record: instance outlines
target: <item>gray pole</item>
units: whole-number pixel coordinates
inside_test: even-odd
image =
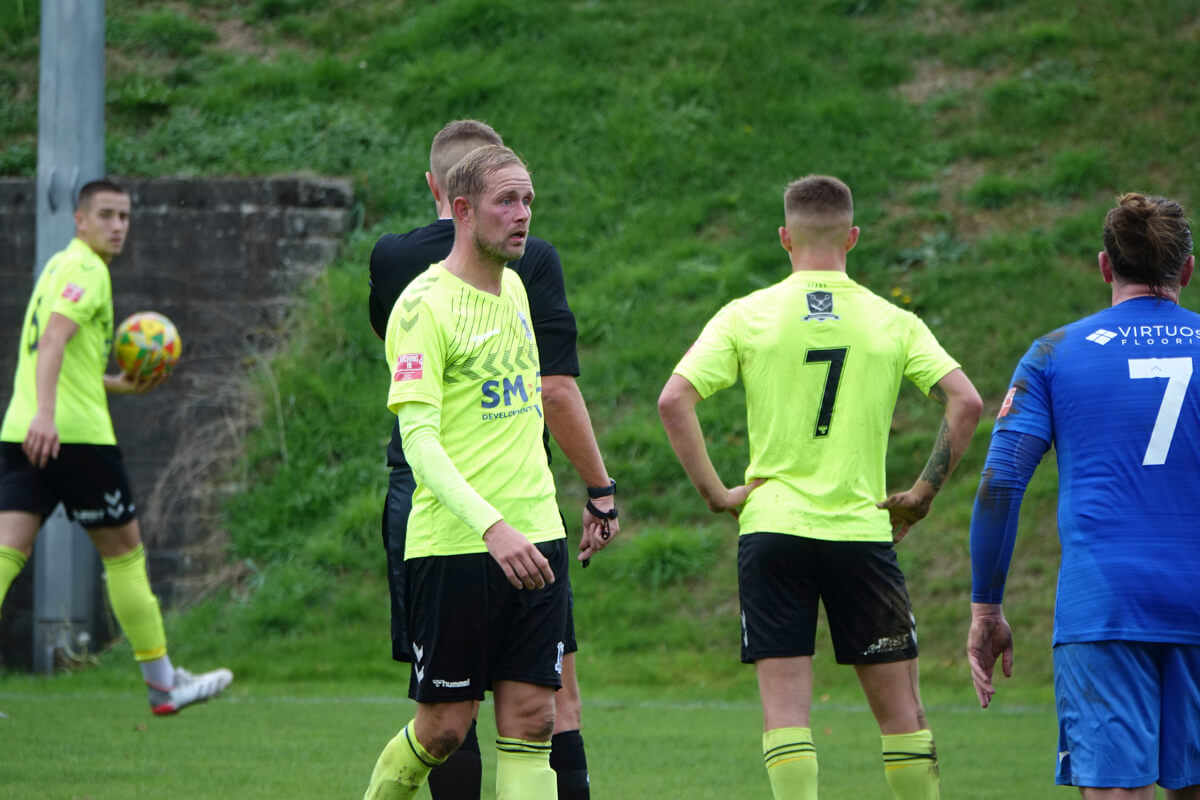
[[[84,183],[104,176],[105,18],[105,0],[43,0],[41,13],[37,194],[37,235],[34,273],[37,278],[49,257],[66,246],[74,234],[73,209],[78,192]],[[52,672],[56,649],[71,653],[91,635],[92,605],[98,568],[95,552],[82,528],[68,520],[60,505],[46,522],[35,545],[33,654],[34,671]]]

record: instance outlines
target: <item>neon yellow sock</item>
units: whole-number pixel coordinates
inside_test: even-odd
[[[11,585],[27,562],[27,558],[21,551],[5,546],[0,545],[0,604],[1,606]]]
[[[896,800],[939,800],[939,771],[932,731],[925,729],[911,733],[886,735],[881,736],[886,779]]]
[[[414,725],[411,720],[383,749],[374,768],[364,800],[411,800],[426,782],[431,769],[445,761],[431,756],[417,739],[413,731]]]
[[[557,778],[549,764],[551,741],[530,741],[501,737],[496,739],[497,757],[497,800],[555,800],[557,796]]]
[[[818,764],[810,727],[786,727],[766,731],[763,735],[764,760],[775,800],[817,800]]]
[[[102,559],[106,574],[108,595],[115,615],[124,633],[133,647],[135,658],[139,661],[151,661],[162,657],[167,653],[166,639],[160,607],[157,599],[151,591],[146,566],[144,547],[140,543],[135,549],[121,556],[109,559]]]

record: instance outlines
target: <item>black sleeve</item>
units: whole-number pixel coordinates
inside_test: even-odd
[[[368,300],[370,324],[378,336],[382,338],[386,336],[388,318],[395,303],[402,291],[419,272],[410,267],[407,259],[402,258],[402,244],[403,236],[395,234],[385,234],[375,244],[370,257],[370,275],[369,279],[370,291]]]
[[[533,328],[537,343],[542,374],[579,376],[580,372],[576,348],[577,334],[576,321],[567,301],[561,262],[555,247],[542,240],[531,240],[530,245],[539,244],[536,248],[531,247],[522,259],[522,269],[517,270],[524,284],[529,299]]]

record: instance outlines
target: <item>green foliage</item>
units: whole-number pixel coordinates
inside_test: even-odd
[[[1109,156],[1102,147],[1093,145],[1080,149],[1065,150],[1055,154],[1046,187],[1047,191],[1053,196],[1063,199],[1090,194],[1112,183],[1108,168]]]
[[[964,0],[964,7],[968,10],[976,12],[983,11],[994,11],[1006,8],[1019,3],[1023,0]]]
[[[27,173],[36,169],[36,149],[33,142],[16,141],[0,149],[0,173]]]
[[[166,112],[170,107],[172,99],[172,91],[164,83],[141,73],[130,73],[108,83],[106,87],[106,98],[110,108],[117,113],[125,115],[134,122],[144,124],[152,117]]]
[[[324,0],[255,0],[250,6],[246,14],[247,21],[255,22],[310,12],[326,4]]]
[[[40,0],[0,0],[0,55],[28,58],[31,54],[36,59],[37,40],[40,29]]]
[[[289,358],[261,364],[260,387],[269,400],[263,432],[252,441],[244,478],[254,489],[237,495],[229,505],[234,534],[234,549],[237,556],[266,561],[306,551],[337,567],[362,564],[341,553],[342,546],[333,546],[321,540],[351,537],[362,549],[376,541],[365,534],[371,517],[370,498],[375,498],[374,514],[378,514],[387,478],[382,459],[382,446],[390,429],[383,388],[376,392],[353,389],[371,386],[370,378],[384,374],[380,346],[367,325],[346,326],[347,310],[360,305],[363,280],[347,269],[335,269],[322,276],[311,290],[304,314],[298,316],[292,330]],[[312,365],[324,363],[324,369],[314,370]]]
[[[613,554],[613,563],[610,568],[615,575],[642,585],[658,588],[703,576],[716,563],[720,550],[720,539],[702,531],[677,528],[646,528],[640,530],[627,546]]]
[[[975,205],[990,209],[996,209],[1001,208],[1009,204],[1019,197],[1029,194],[1031,188],[1028,182],[1020,179],[998,174],[987,174],[980,178],[966,193],[967,200]]]
[[[998,81],[984,91],[985,121],[1000,131],[1020,131],[1025,135],[1045,136],[1069,121],[1086,113],[1088,106],[1098,96],[1089,70],[1079,68],[1067,60],[1049,59],[1038,62],[1034,68],[1023,70],[1018,76]]]
[[[110,18],[107,27],[108,43],[152,56],[187,57],[198,55],[205,45],[216,40],[217,36],[209,27],[194,20],[187,15],[171,9],[144,11],[130,17],[115,16]]]

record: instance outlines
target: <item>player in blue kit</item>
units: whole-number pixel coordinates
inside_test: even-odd
[[[1200,377],[1194,374],[1200,355],[1200,315],[1178,306],[1179,293],[1193,275],[1192,233],[1181,206],[1173,200],[1129,193],[1106,216],[1098,267],[1112,290],[1112,307],[1066,326],[1037,340],[1019,363],[998,417],[971,521],[972,618],[967,647],[974,685],[983,708],[994,696],[993,668],[1000,657],[1005,675],[1011,675],[1013,642],[1001,605],[1024,489],[1046,450],[1055,447],[1060,475],[1058,523],[1062,552],[1053,637],[1056,697],[1060,734],[1056,783],[1080,787],[1083,798],[1153,800],[1157,782],[1172,800],[1200,799],[1200,604],[1194,599],[1200,573]]]

